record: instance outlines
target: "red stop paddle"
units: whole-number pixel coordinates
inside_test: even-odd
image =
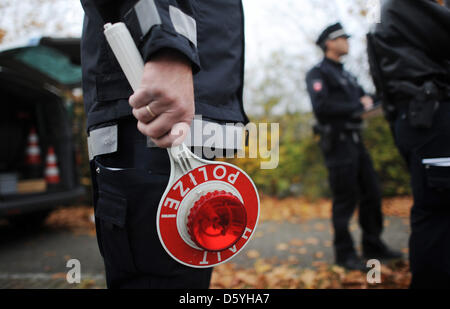
[[[259,218],[260,204],[259,197],[256,187],[251,179],[244,171],[230,164],[204,160],[194,155],[185,144],[168,149],[171,167],[169,182],[160,202],[157,214],[157,231],[162,245],[170,256],[178,262],[191,267],[198,268],[212,267],[228,261],[239,253],[249,241],[254,234]],[[105,36],[134,91],[138,90],[143,74],[144,64],[140,54],[125,24],[121,23],[105,25]]]

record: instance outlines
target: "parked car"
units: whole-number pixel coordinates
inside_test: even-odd
[[[71,204],[86,193],[80,182],[79,167],[77,163],[76,147],[70,110],[73,104],[69,94],[75,89],[79,89],[81,84],[80,52],[80,39],[66,39],[45,37],[31,40],[25,44],[0,50],[0,217],[7,218],[11,223],[29,226],[41,223],[52,209],[58,206]]]

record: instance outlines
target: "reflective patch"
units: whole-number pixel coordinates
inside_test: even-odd
[[[215,148],[225,150],[233,150],[242,151],[245,146],[245,129],[244,125],[233,125],[235,124],[224,125],[204,120],[199,117],[195,117],[191,123],[190,132],[187,136],[184,142],[188,147],[209,147],[213,146]],[[147,145],[149,148],[153,148],[157,147],[151,140],[150,138],[147,138]]]
[[[161,24],[161,19],[154,0],[141,0],[136,4],[134,8],[141,30],[143,37],[147,34],[153,26]]]
[[[214,148],[226,150],[235,150],[242,151],[244,148],[245,127],[240,125],[232,125],[234,124],[224,125],[213,122],[206,121],[196,117],[191,123],[190,132],[185,140],[185,144],[190,147],[201,147],[214,146]],[[93,160],[96,156],[118,152],[118,125],[115,125],[98,129],[89,132],[88,142],[89,160]],[[158,147],[147,137],[147,147],[152,148]]]
[[[117,151],[118,139],[118,125],[111,126],[102,128],[94,130],[89,133],[88,142],[89,160],[91,160],[95,157],[99,155],[108,154],[113,153]]]
[[[196,23],[195,19],[181,11],[181,10],[173,6],[169,6],[169,11],[171,20],[174,27],[176,31],[180,34],[184,36],[196,46],[197,46],[197,32]]]

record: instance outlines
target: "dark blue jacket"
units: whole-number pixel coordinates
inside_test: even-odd
[[[120,1],[108,0],[81,0],[85,13],[82,41],[83,88],[88,129],[132,114],[127,99],[133,93],[103,35],[103,25],[109,22],[113,23],[121,21],[127,25],[145,61],[150,59],[151,55],[163,48],[169,48],[177,50],[189,58],[193,66],[196,114],[221,123],[228,122],[248,122],[243,107],[244,43],[243,12],[241,0],[124,0]]]
[[[322,62],[315,66],[308,72],[306,77],[307,89],[310,96],[315,116],[321,124],[331,124],[337,127],[342,126],[346,123],[351,122],[361,122],[360,117],[354,116],[362,113],[364,108],[359,99],[366,94],[357,82],[356,78],[344,69],[342,64],[326,58]]]

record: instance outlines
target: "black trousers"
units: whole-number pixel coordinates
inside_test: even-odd
[[[325,158],[329,172],[329,182],[333,197],[332,220],[334,231],[334,239],[335,257],[338,262],[344,260],[350,256],[355,256],[356,252],[349,229],[349,222],[359,204],[359,223],[362,229],[362,244],[364,252],[369,254],[378,252],[384,249],[384,245],[380,238],[383,226],[383,219],[381,209],[381,194],[377,176],[373,166],[371,158],[364,146],[359,135],[354,137],[352,134],[340,134],[339,141],[335,142],[333,148],[329,151],[324,151]]]
[[[157,209],[168,182],[170,170],[170,164],[167,151],[163,149],[153,148],[147,148],[146,138],[136,130],[136,120],[132,118],[118,121],[118,152],[113,154],[98,156],[91,163],[97,236],[100,251],[104,259],[107,284],[108,288],[118,288],[205,289],[209,288],[212,269],[194,269],[178,263],[167,254],[161,244],[157,235],[156,220]]]
[[[411,175],[411,182],[414,199],[414,203],[411,213],[411,233],[409,246],[410,264],[412,275],[411,288],[450,288],[450,167],[423,164],[423,159],[440,158],[450,158],[450,102],[443,102],[436,114],[433,127],[429,129],[419,129],[410,127],[406,110],[401,110],[394,124],[394,135],[400,151],[407,162]]]

